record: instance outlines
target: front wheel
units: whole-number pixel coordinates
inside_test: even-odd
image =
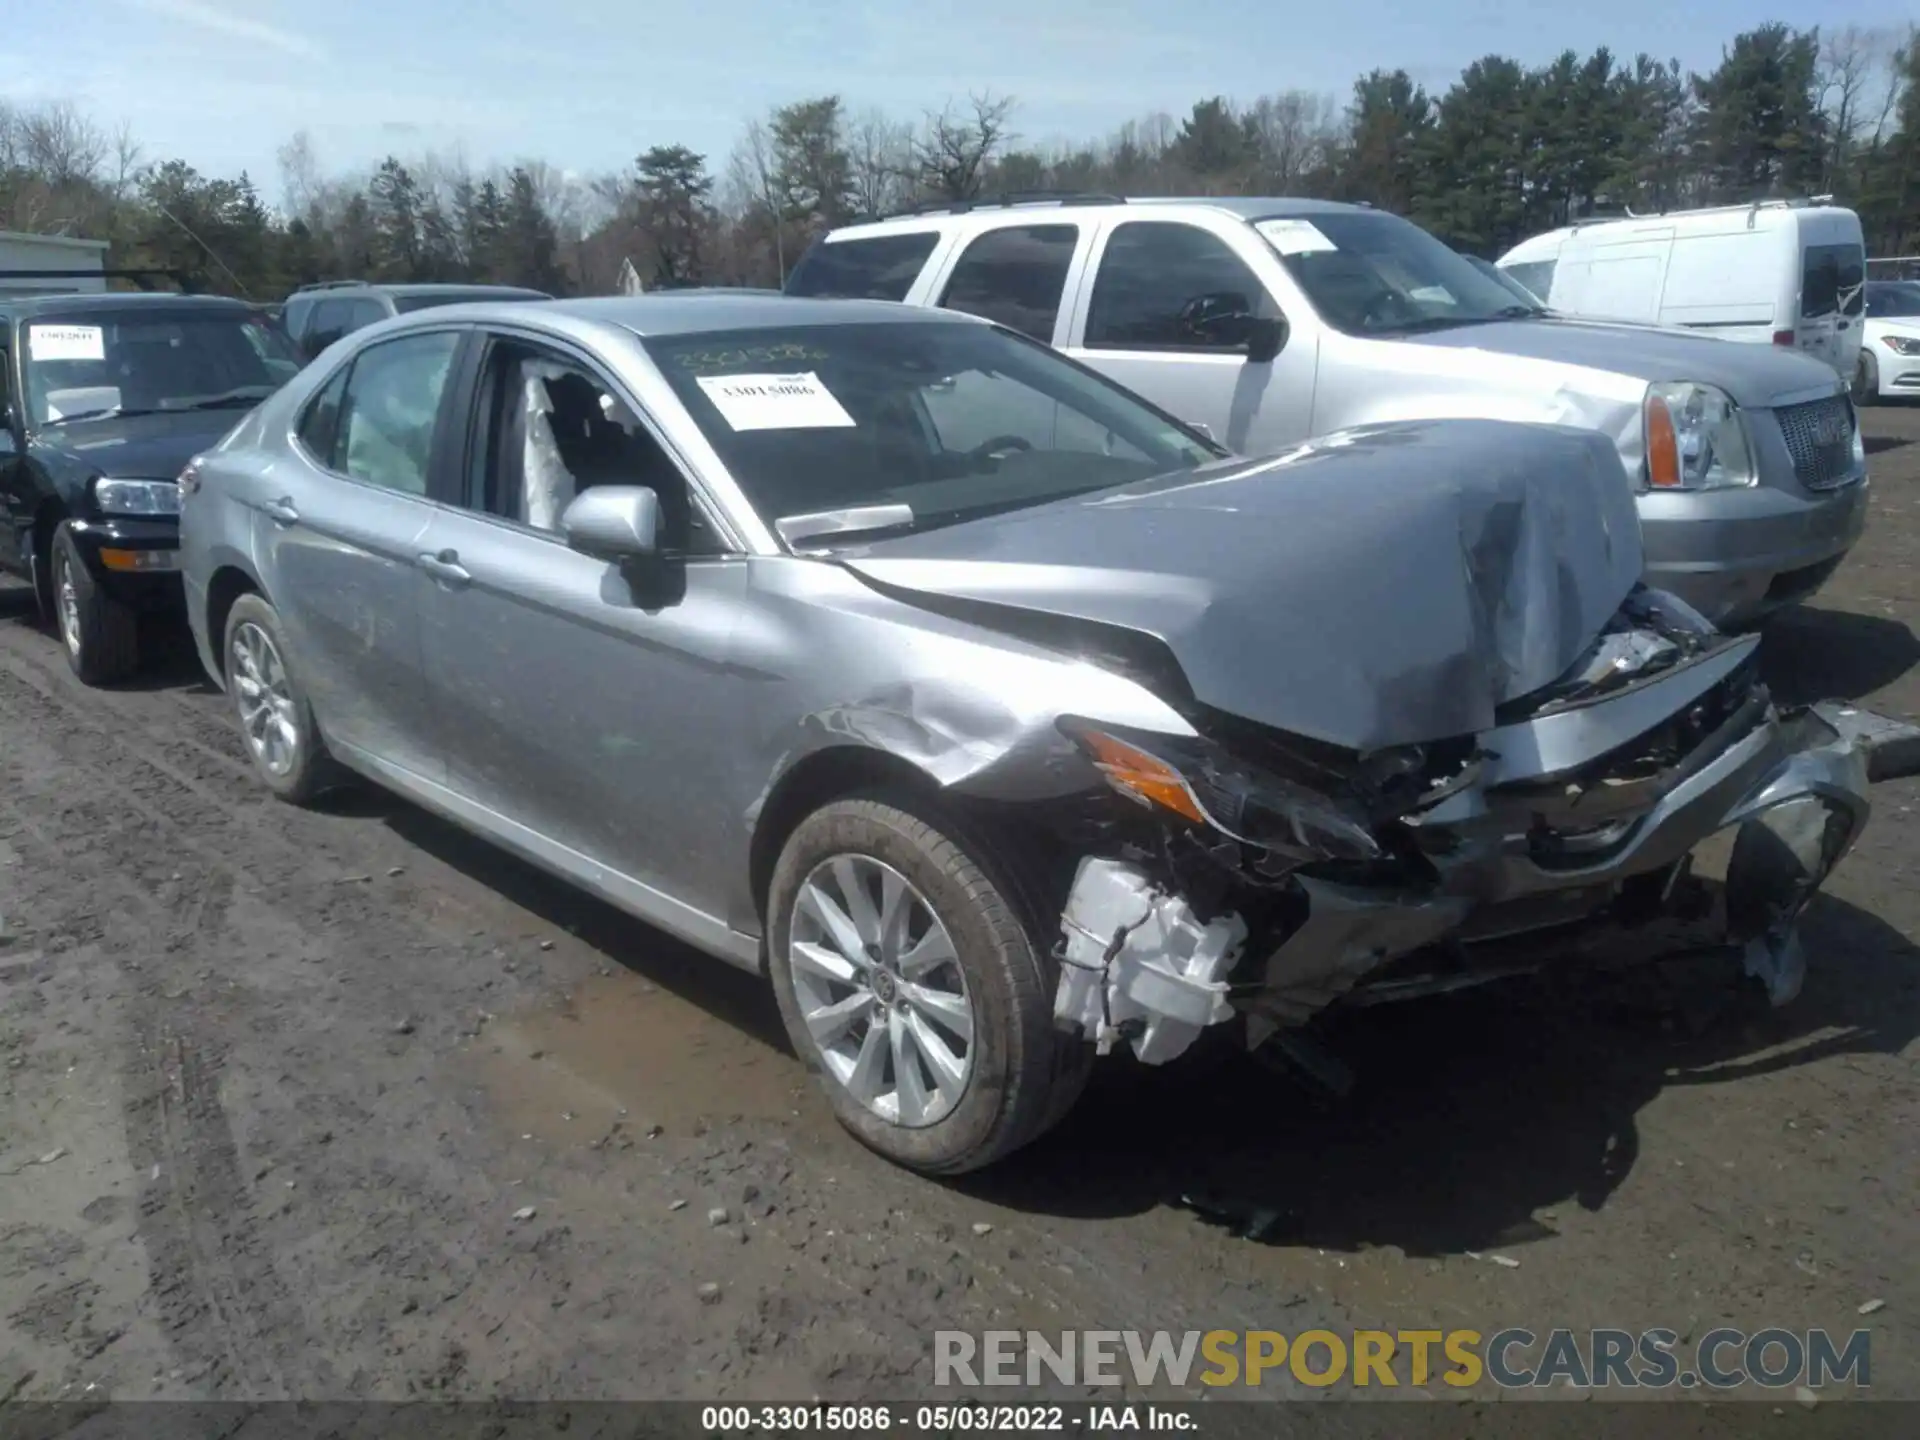
[[[769,966],[777,1001],[791,1042],[824,1086],[839,1120],[868,1146],[899,1163],[928,1174],[957,1174],[983,1167],[1031,1140],[1062,1116],[1086,1078],[1092,1047],[1052,1028],[1054,968],[1011,899],[951,822],[878,798],[842,800],[813,812],[789,836],[776,868],[769,896]]]
[[[1857,362],[1851,387],[1852,397],[1856,406],[1862,407],[1879,404],[1880,399],[1879,380],[1876,361],[1872,355],[1863,350]]]
[[[103,590],[91,575],[64,523],[55,532],[51,548],[49,585],[55,626],[71,669],[83,683],[93,687],[110,684],[131,675],[139,666],[138,613]]]

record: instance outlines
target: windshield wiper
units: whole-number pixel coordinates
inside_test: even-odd
[[[238,387],[228,391],[183,402],[169,403],[164,409],[176,411],[195,411],[235,407],[243,404],[249,408],[273,393],[277,386],[256,384]]]
[[[45,428],[68,424],[79,421],[159,414],[165,412],[151,407],[124,408],[118,405],[81,411],[50,418],[42,423]]]
[[[884,531],[911,529],[915,523],[915,514],[910,506],[898,503],[851,507],[780,517],[774,521],[774,529],[781,539],[791,547],[798,549],[807,541],[830,538],[835,539]]]

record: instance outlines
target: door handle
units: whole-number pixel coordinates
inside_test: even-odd
[[[417,558],[418,565],[438,582],[453,588],[463,587],[471,582],[472,575],[458,563],[457,550],[445,549],[437,553],[422,553]]]
[[[263,503],[261,507],[264,513],[277,523],[283,525],[292,525],[299,521],[299,513],[289,496],[281,498]]]

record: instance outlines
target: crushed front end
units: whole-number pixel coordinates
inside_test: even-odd
[[[1802,909],[1856,840],[1868,816],[1870,782],[1920,768],[1920,730],[1839,704],[1778,708],[1757,675],[1758,637],[1725,637],[1674,597],[1638,588],[1575,666],[1550,685],[1501,708],[1492,727],[1475,736],[1359,754],[1195,707],[1196,740],[1172,740],[1067,721],[1062,726],[1112,789],[1138,805],[1102,852],[1081,858],[1063,914],[1055,1020],[1109,1048],[1123,1041],[1150,1064],[1176,1057],[1207,1027],[1244,1017],[1250,1045],[1304,1024],[1329,1007],[1414,997],[1561,962],[1660,958],[1666,920],[1707,921],[1778,1005],[1797,994],[1804,965],[1795,927]],[[1709,851],[1725,859],[1717,891],[1693,871]]]

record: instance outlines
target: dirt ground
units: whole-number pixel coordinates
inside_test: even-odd
[[[1641,985],[1521,982],[1364,1015],[1337,1038],[1360,1086],[1337,1106],[1244,1059],[1200,1057],[1159,1072],[1111,1063],[1063,1130],[990,1174],[943,1186],[889,1168],[841,1133],[786,1048],[765,986],[665,939],[390,797],[364,791],[318,814],[276,805],[249,776],[228,711],[183,650],[140,686],[103,694],[82,690],[15,590],[0,607],[0,1398],[905,1398],[928,1393],[935,1329],[1617,1326],[1872,1327],[1875,1393],[1920,1398],[1920,1080],[1920,781],[1881,786],[1873,825],[1806,920],[1811,977],[1797,1005],[1772,1014],[1648,1004]],[[1788,699],[1847,696],[1920,720],[1920,409],[1869,411],[1876,505],[1866,540],[1816,604],[1773,625],[1765,644],[1771,680]]]

